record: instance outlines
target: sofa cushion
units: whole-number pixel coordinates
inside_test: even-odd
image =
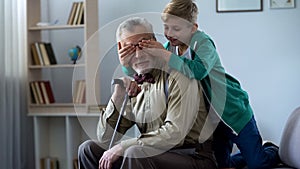
[[[279,155],[282,161],[286,164],[292,167],[298,168],[300,169],[300,158],[299,160],[300,154],[300,107],[295,110],[292,113],[289,117],[285,125],[285,127],[282,134],[279,149]]]

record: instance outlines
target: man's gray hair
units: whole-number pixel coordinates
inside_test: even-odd
[[[138,17],[132,17],[122,22],[118,27],[116,33],[116,39],[118,43],[121,39],[122,41],[122,36],[124,32],[129,32],[133,33],[134,29],[134,27],[139,26],[143,26],[146,30],[147,32],[144,33],[152,33],[154,34],[152,26],[153,25],[144,18]]]

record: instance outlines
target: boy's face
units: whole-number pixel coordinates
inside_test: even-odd
[[[197,28],[196,24],[193,24],[181,18],[174,16],[168,16],[167,19],[164,20],[164,32],[165,36],[169,41],[172,46],[184,45],[189,45],[191,39],[193,34],[197,29]]]
[[[135,46],[135,53],[132,57],[129,64],[138,74],[142,74],[150,72],[156,65],[157,59],[155,59],[155,57],[150,56],[147,52],[143,51],[143,49],[139,47],[138,43],[142,41],[143,40],[153,40],[153,34],[147,33],[139,33],[139,31],[134,31],[135,33],[128,32],[124,33],[124,34],[126,38],[121,41],[121,46],[126,47],[124,46],[132,45],[130,46]]]

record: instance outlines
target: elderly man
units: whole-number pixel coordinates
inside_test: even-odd
[[[118,128],[117,140],[111,148],[108,148],[114,128],[116,125],[124,98],[126,92],[130,92],[137,87],[130,87],[135,83],[131,83],[128,78],[123,78],[124,86],[116,85],[112,97],[108,104],[105,112],[100,115],[97,131],[98,137],[98,142],[89,140],[80,145],[79,150],[79,165],[81,169],[108,169],[112,168],[147,169],[180,169],[184,168],[193,169],[212,169],[217,168],[214,158],[211,145],[211,137],[204,142],[199,138],[201,130],[205,122],[207,114],[200,86],[196,80],[189,79],[180,73],[174,70],[169,70],[166,66],[165,62],[144,52],[142,47],[138,44],[143,40],[155,40],[152,26],[147,20],[137,17],[128,19],[119,25],[117,32],[117,39],[119,43],[119,55],[131,55],[129,63],[129,66],[139,74],[135,76],[136,82],[139,83],[140,90],[136,97],[132,97],[123,115]],[[133,125],[136,125],[141,134],[135,138],[122,137]]]

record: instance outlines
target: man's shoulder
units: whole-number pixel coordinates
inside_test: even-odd
[[[180,72],[176,70],[172,69],[169,73],[169,81],[175,81],[180,84],[186,86],[192,85],[196,85],[197,84],[197,80],[193,79],[191,79],[186,76]]]

